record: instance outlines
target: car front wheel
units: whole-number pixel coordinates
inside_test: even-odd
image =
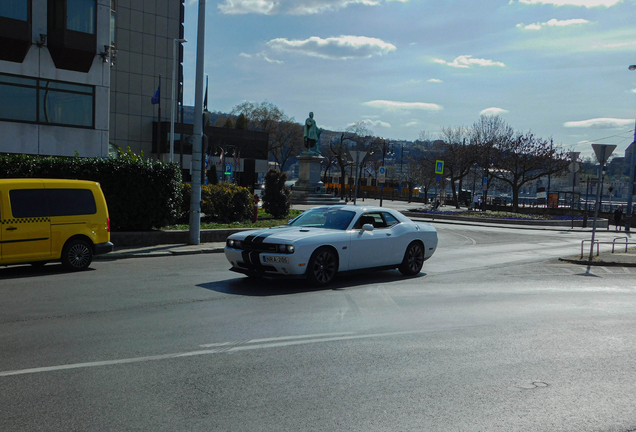
[[[93,255],[91,247],[86,241],[77,239],[69,241],[65,246],[62,253],[62,263],[65,268],[72,271],[77,271],[86,269],[91,264]]]
[[[422,244],[418,242],[413,242],[407,247],[404,258],[399,270],[403,275],[408,276],[413,276],[418,274],[421,270],[423,265],[424,259],[424,249]]]
[[[329,248],[324,247],[316,250],[310,258],[307,271],[307,276],[310,283],[314,286],[325,286],[332,282],[336,275],[338,266],[336,254]]]

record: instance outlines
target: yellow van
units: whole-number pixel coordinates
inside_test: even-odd
[[[73,271],[86,269],[90,264],[94,255],[107,253],[113,250],[113,245],[110,241],[110,222],[106,202],[99,183],[88,181],[48,179],[0,179],[0,265],[30,263],[37,267],[49,261],[61,261],[65,268]]]

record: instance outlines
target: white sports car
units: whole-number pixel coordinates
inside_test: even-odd
[[[404,275],[411,276],[420,273],[424,261],[431,257],[436,249],[438,241],[436,229],[427,223],[414,222],[397,211],[388,208],[342,205],[316,207],[304,212],[285,225],[262,230],[246,231],[233,234],[226,241],[225,254],[232,266],[231,270],[251,276],[262,277],[306,277],[312,285],[319,286],[330,284],[338,272],[358,271],[364,269],[398,269]]]

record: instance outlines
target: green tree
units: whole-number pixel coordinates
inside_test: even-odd
[[[243,130],[247,130],[248,128],[248,123],[245,114],[242,113],[238,115],[235,126],[235,129]]]
[[[265,176],[265,186],[263,196],[263,209],[274,217],[279,218],[286,216],[289,212],[291,205],[290,197],[291,193],[290,189],[286,185],[287,176],[284,172],[274,169],[270,169]]]

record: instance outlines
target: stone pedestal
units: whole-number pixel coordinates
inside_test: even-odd
[[[325,158],[317,154],[306,152],[297,157],[299,164],[299,178],[292,189],[291,200],[293,204],[337,204],[339,199],[327,194],[324,184],[321,180],[321,163]]]

